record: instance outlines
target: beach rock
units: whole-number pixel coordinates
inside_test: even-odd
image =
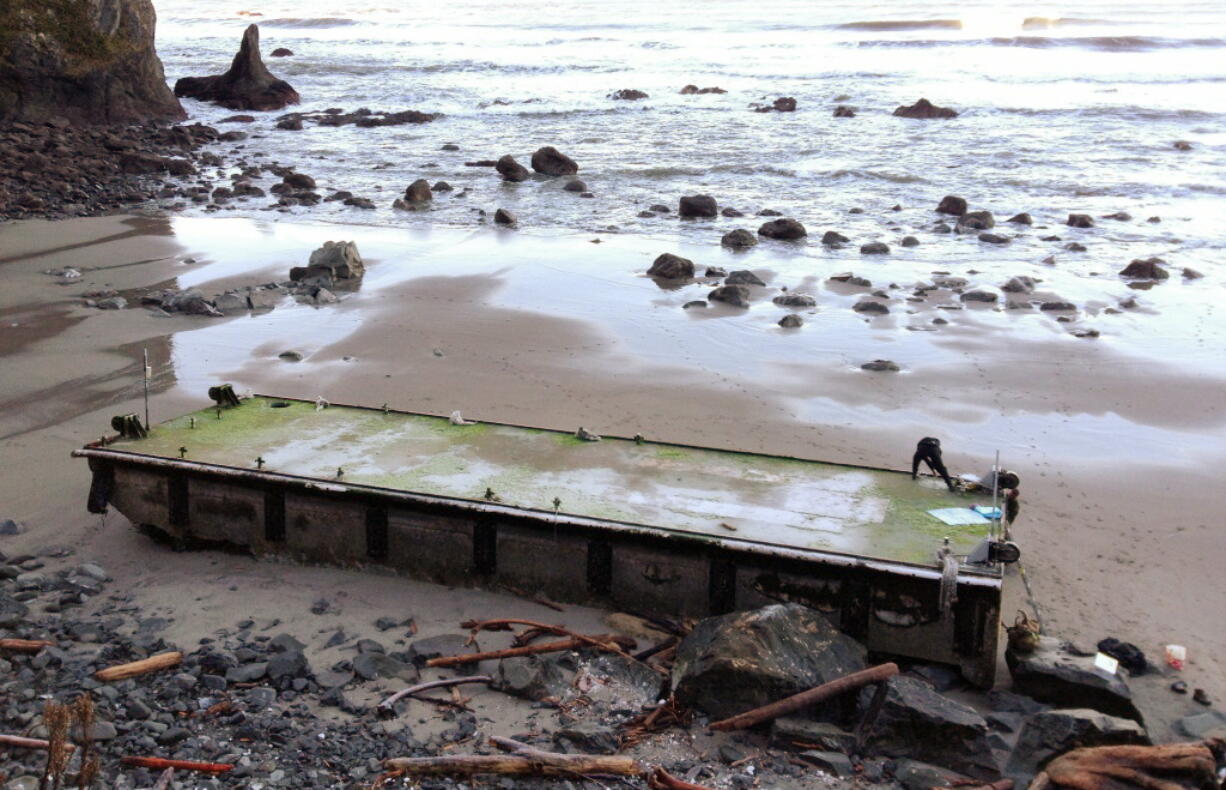
[[[1174,726],[1177,731],[1190,738],[1201,740],[1212,737],[1226,738],[1226,714],[1218,711],[1211,711],[1187,716],[1178,720]]]
[[[783,214],[779,211],[767,208],[761,210],[757,212],[756,216],[765,217],[778,217]]]
[[[526,180],[530,177],[530,172],[516,161],[510,154],[501,157],[495,164],[495,168],[505,181],[512,182],[522,182]]]
[[[1028,225],[1026,226],[1032,225],[1032,219],[1030,214],[1023,212],[1010,217],[1007,222],[1015,224]]]
[[[1184,151],[1189,151],[1193,149],[1193,146],[1190,142],[1182,140],[1178,140],[1173,143],[1173,147],[1177,150]]]
[[[685,95],[723,94],[728,92],[726,90],[718,87],[711,87],[699,88],[695,85],[689,84],[680,89],[679,94]]]
[[[758,276],[751,271],[747,270],[738,270],[730,272],[725,281],[725,285],[742,285],[765,286],[765,282],[761,280]]]
[[[404,196],[404,200],[413,203],[423,203],[433,201],[433,193],[429,184],[425,179],[418,179],[410,184],[406,189]]]
[[[725,234],[721,239],[721,245],[725,247],[736,249],[742,249],[754,246],[758,243],[756,236],[750,231],[743,229],[736,229]]]
[[[767,222],[760,226],[758,234],[767,238],[782,240],[796,240],[806,236],[806,231],[803,225],[794,219],[776,219]]]
[[[712,290],[708,295],[709,301],[718,301],[738,307],[746,308],[749,306],[750,294],[748,288],[742,285],[725,285]]]
[[[1008,293],[1029,293],[1033,291],[1036,285],[1036,280],[1027,276],[1014,276],[1001,286],[1001,290]]]
[[[721,267],[715,267],[709,266],[704,273],[704,277],[711,277],[722,278],[727,276],[727,271]]]
[[[94,304],[98,309],[107,310],[121,310],[127,308],[127,300],[121,296],[113,296],[106,298],[100,299]]]
[[[30,612],[28,607],[5,592],[0,590],[0,628],[14,628],[23,623]]]
[[[882,359],[878,359],[863,363],[860,367],[862,370],[874,372],[898,372],[902,369],[898,364],[890,360]]]
[[[273,50],[270,54],[271,57],[290,57],[295,54],[291,49],[280,47]]]
[[[569,686],[566,675],[556,659],[545,658],[536,656],[524,656],[500,660],[495,679],[495,687],[506,693],[529,700],[538,701],[548,698],[558,698],[565,694]]]
[[[771,725],[770,744],[778,748],[793,749],[796,742],[810,744],[822,750],[829,751],[851,752],[855,745],[855,735],[830,722],[819,722],[797,716],[785,716],[774,720]]]
[[[687,310],[697,308],[704,308],[708,307],[708,303],[704,300],[692,300],[682,305],[682,308]]]
[[[987,741],[988,729],[986,721],[972,709],[940,694],[922,680],[903,676],[888,679],[885,701],[865,745],[871,753],[896,758],[922,754],[925,760],[979,779],[990,780],[997,778],[999,770]],[[868,707],[875,692],[874,688],[864,688],[859,695],[859,709],[862,714]]]
[[[308,190],[316,188],[317,185],[313,177],[302,173],[289,173],[284,176],[282,182],[288,187],[299,190]]]
[[[141,122],[158,119],[179,120],[187,115],[166,84],[163,67],[155,51],[155,13],[152,0],[104,0],[51,4],[41,0],[10,0],[4,4],[0,26],[0,121],[19,121],[40,124],[50,121],[65,124],[49,137],[54,138],[67,126]]]
[[[933,225],[932,230],[934,233],[941,234],[951,234],[953,229],[945,222],[938,222]]]
[[[856,774],[850,759],[847,755],[834,751],[805,750],[797,755],[798,759],[816,768],[821,772],[835,776],[850,779]]]
[[[582,721],[567,725],[557,732],[557,739],[564,741],[578,751],[583,753],[612,755],[619,750],[619,734],[615,725],[606,723],[593,721]]]
[[[810,294],[791,292],[776,297],[772,300],[775,304],[786,307],[807,308],[816,307],[816,298]]]
[[[1118,211],[1113,213],[1101,216],[1104,219],[1109,219],[1119,221],[1131,221],[1132,217],[1128,212],[1122,211]]]
[[[718,208],[714,198],[707,195],[682,196],[679,201],[678,212],[679,216],[685,218],[715,218],[718,214]]]
[[[1050,312],[1054,311],[1063,312],[1073,312],[1077,309],[1075,305],[1069,302],[1057,300],[1043,301],[1040,305],[1040,310]]]
[[[1094,710],[1073,708],[1047,711],[1026,716],[1013,752],[1004,770],[1005,775],[1015,780],[1015,786],[1023,787],[1054,757],[1076,748],[1113,745],[1145,745],[1151,742],[1141,725],[1131,720],[1109,716]]]
[[[957,117],[958,113],[950,108],[937,107],[924,97],[911,106],[900,106],[893,111],[893,116],[916,119],[949,119]]]
[[[837,105],[833,112],[833,117],[840,118],[852,118],[856,116],[856,113],[853,108],[845,105]]]
[[[573,159],[562,153],[552,146],[543,146],[531,155],[531,166],[534,171],[551,176],[573,175],[578,172],[578,166]]]
[[[609,95],[608,98],[618,100],[641,100],[649,97],[648,93],[635,89],[620,89]]]
[[[991,211],[975,211],[964,213],[957,222],[957,228],[960,233],[966,230],[989,230],[995,227],[995,221]]]
[[[848,243],[850,239],[835,231],[827,231],[822,235],[821,244],[828,246],[839,246]]]
[[[1189,267],[1184,267],[1182,270],[1182,277],[1187,280],[1199,279],[1203,277],[1202,273]]]
[[[998,295],[993,292],[982,290],[973,290],[961,294],[960,299],[964,302],[971,302],[994,303],[998,300]]]
[[[894,778],[905,790],[930,790],[934,788],[955,787],[974,784],[974,780],[956,772],[934,765],[910,759],[902,759],[895,761]]]
[[[744,216],[745,213],[733,207],[725,207],[720,210],[721,216],[729,218],[738,218]]]
[[[1078,228],[1090,228],[1094,227],[1093,219],[1087,214],[1069,214],[1066,223],[1068,226]]]
[[[961,216],[967,212],[968,208],[968,204],[965,199],[957,196],[947,195],[940,202],[935,212],[956,216]]]
[[[563,187],[564,191],[580,193],[587,191],[587,186],[583,181],[576,179],[567,182]]]
[[[695,271],[693,261],[670,253],[663,253],[655,259],[647,274],[650,276],[662,279],[689,279],[694,277]]]
[[[507,226],[513,226],[517,224],[516,217],[510,212],[502,208],[495,210],[494,221],[497,224]]]
[[[1148,280],[1164,280],[1169,278],[1169,273],[1162,265],[1166,261],[1157,257],[1151,257],[1147,259],[1135,259],[1119,272],[1120,276],[1131,279]]]
[[[869,300],[861,300],[852,307],[853,311],[864,314],[875,314],[879,315],[888,314],[890,311],[887,305],[877,301]]]
[[[754,610],[704,619],[679,643],[672,672],[672,690],[682,704],[699,708],[711,716],[721,718],[748,710],[864,668],[865,648],[833,627],[819,611],[797,604],[777,604]],[[839,701],[818,707],[816,715],[839,708]]]
[[[797,104],[796,99],[791,97],[779,97],[774,100],[771,105],[756,107],[754,111],[761,112],[769,112],[773,111],[784,112],[790,112],[795,111]]]
[[[804,322],[800,316],[795,314],[789,314],[780,319],[777,323],[781,328],[789,329],[800,328]]]
[[[308,268],[326,270],[334,279],[354,279],[362,277],[365,271],[364,264],[355,242],[349,241],[326,241],[321,247],[312,252],[308,264]]]
[[[259,29],[252,23],[244,33],[239,52],[235,57],[229,70],[224,74],[206,77],[184,77],[175,82],[174,92],[176,96],[208,101],[230,109],[266,111],[280,109],[290,104],[297,104],[300,100],[299,94],[287,83],[274,77],[263,63],[259,50]]]
[[[1001,245],[1010,243],[1012,239],[1010,237],[991,233],[981,233],[978,237],[979,241],[992,244]]]
[[[1039,701],[1064,706],[1093,709],[1109,715],[1141,721],[1141,714],[1133,703],[1131,691],[1121,674],[1108,675],[1095,668],[1093,656],[1079,656],[1065,649],[1059,640],[1044,636],[1039,638],[1039,646],[1031,653],[1021,653],[1013,649],[1006,650],[1006,662],[1013,679],[1013,690]]]
[[[860,247],[860,253],[863,255],[880,255],[889,254],[890,250],[889,246],[883,242],[871,242],[865,244]]]
[[[900,243],[902,247],[908,248],[912,247],[919,246],[920,242],[916,237],[908,235],[903,238]]]

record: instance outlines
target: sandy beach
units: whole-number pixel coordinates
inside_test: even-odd
[[[1219,473],[1226,384],[1213,308],[1174,316],[1157,306],[1109,342],[1091,342],[1052,332],[1034,316],[1008,320],[1002,311],[957,310],[939,332],[905,331],[906,324],[927,324],[937,307],[871,320],[826,304],[841,298],[823,270],[769,249],[751,261],[770,287],[806,281],[828,291],[799,334],[775,328],[778,307],[742,311],[713,307],[700,317],[679,307],[704,288],[663,289],[641,275],[660,248],[654,241],[631,237],[520,233],[487,229],[423,232],[329,225],[266,224],[243,220],[116,217],[56,222],[30,221],[0,226],[0,267],[8,285],[0,295],[0,465],[0,514],[28,527],[0,545],[9,554],[60,543],[104,564],[140,604],[174,617],[170,634],[185,644],[243,615],[327,628],[308,612],[319,596],[341,600],[347,621],[368,622],[362,613],[398,607],[415,613],[419,627],[444,629],[469,616],[532,612],[535,605],[509,596],[447,589],[387,576],[265,562],[215,552],[176,554],[138,534],[117,513],[100,518],[84,511],[89,471],[68,452],[108,431],[111,415],[141,410],[141,351],[148,349],[153,367],[151,412],[154,422],[205,405],[207,386],[228,380],[239,390],[364,404],[571,430],[580,424],[600,432],[903,469],[918,436],[940,435],[953,473],[987,470],[995,450],[1022,477],[1023,507],[1014,533],[1047,631],[1087,648],[1107,635],[1133,642],[1158,661],[1165,643],[1186,644],[1190,660],[1182,677],[1217,700],[1226,695],[1226,634],[1219,626],[1222,600]],[[83,306],[81,293],[106,287],[131,295],[169,285],[210,293],[279,279],[324,239],[355,239],[369,267],[361,288],[326,306],[286,302],[269,312],[222,318],[158,315],[138,306],[107,312]],[[1133,691],[1164,719],[1196,711],[1157,679]],[[867,374],[858,364],[883,356],[903,363],[900,374]],[[737,264],[726,250],[680,248],[708,265]],[[567,623],[596,628],[602,613],[568,606]],[[1026,600],[1016,573],[1007,582],[1006,618]],[[894,260],[885,276],[912,282],[926,273]],[[43,272],[75,267],[85,276],[68,285]],[[278,358],[287,349],[303,354],[300,363]],[[1157,741],[1174,736],[1152,727]]]

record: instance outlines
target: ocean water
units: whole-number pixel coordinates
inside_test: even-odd
[[[929,211],[944,193],[959,194],[1002,218],[1027,210],[1039,220],[1062,219],[1069,211],[1183,216],[1199,227],[1177,231],[1190,245],[1215,244],[1211,219],[1222,215],[1226,183],[1226,6],[1210,0],[1127,4],[1090,0],[1072,6],[1056,3],[816,2],[785,0],[658,3],[641,0],[560,0],[551,3],[334,0],[158,0],[158,47],[169,80],[225,70],[246,24],[259,23],[266,62],[302,94],[301,112],[331,108],[440,112],[442,119],[419,127],[274,129],[277,113],[261,114],[256,124],[227,124],[253,135],[233,148],[253,162],[277,160],[315,176],[322,190],[343,189],[375,200],[377,213],[330,204],[293,212],[328,221],[472,226],[479,210],[507,207],[528,227],[705,238],[734,226],[756,227],[756,219],[691,224],[636,216],[653,203],[672,205],[684,194],[706,193],[751,215],[767,207],[816,227],[837,227],[853,237],[891,239],[890,227],[910,218],[882,216],[893,205]],[[503,185],[492,170],[464,167],[463,162],[513,153],[525,166],[531,151],[548,143],[574,157],[594,199],[562,192],[560,180]],[[428,213],[393,213],[390,203],[416,178],[448,181],[468,196],[440,195]],[[962,113],[949,122],[894,119],[892,109],[924,97]],[[754,113],[749,105],[782,96],[797,98],[796,113]],[[268,200],[230,203],[222,213],[266,217]],[[212,124],[232,112],[185,100],[192,117]],[[607,95],[624,87],[648,92],[646,101],[614,101]],[[679,95],[685,84],[724,87],[722,95]],[[1122,235],[1161,238],[1161,231],[1134,224]],[[832,118],[837,103],[857,108],[855,119]],[[294,58],[268,58],[275,47],[291,48]],[[1192,141],[1193,151],[1175,151],[1175,140]]]

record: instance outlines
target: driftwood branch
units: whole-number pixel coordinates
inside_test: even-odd
[[[766,705],[711,724],[709,729],[721,731],[744,729],[793,713],[809,706],[873,683],[880,683],[897,674],[899,670],[895,663],[887,663],[840,678]]]
[[[560,641],[457,656],[433,658],[426,662],[426,667],[450,667],[490,660],[576,649],[589,646],[625,655],[623,645],[633,646],[633,640],[615,635],[602,635],[598,637],[574,637]]]
[[[393,694],[378,704],[377,712],[383,715],[394,714],[394,706],[401,698],[412,696],[424,691],[436,688],[481,682],[488,683],[492,682],[492,678],[487,675],[473,676],[433,681],[419,684],[404,689]]]
[[[510,626],[517,625],[529,626],[530,631],[545,632],[580,640],[597,647],[610,649],[608,638],[594,637],[578,633],[559,625],[551,625],[531,620],[516,618],[505,618],[483,621],[471,620],[463,622],[461,626],[470,629],[470,644],[481,630],[510,630]],[[520,640],[523,635],[517,638],[517,645],[523,644]],[[610,652],[622,653],[622,649],[615,649]]]
[[[53,642],[45,640],[30,640],[14,638],[4,638],[0,640],[0,650],[18,653],[37,653],[45,647],[55,646]]]
[[[682,780],[669,774],[664,768],[658,767],[649,775],[648,784],[652,790],[712,790],[707,787]]]
[[[104,682],[112,682],[126,679],[177,666],[181,663],[183,655],[180,651],[173,651],[155,655],[148,658],[103,669],[95,673],[95,679]]]
[[[122,764],[130,766],[141,767],[155,770],[172,769],[216,774],[230,771],[234,768],[234,764],[220,763],[215,763],[136,756],[123,756],[121,760]]]
[[[597,774],[632,776],[643,774],[643,767],[629,757],[575,754],[561,754],[541,751],[509,739],[491,738],[491,743],[514,753],[505,755],[462,755],[416,758],[394,758],[383,761],[384,768],[409,776],[436,776],[440,775],[469,776],[481,774],[493,774],[509,776],[567,776]]]
[[[14,748],[22,748],[40,750],[47,750],[51,744],[48,740],[12,735],[0,734],[0,746],[6,746]],[[69,743],[64,743],[65,748],[70,751],[75,748],[73,744]]]
[[[1192,788],[1214,788],[1216,784],[1216,763],[1210,741],[1153,746],[1108,746],[1076,749],[1051,760],[1044,771],[1053,786],[1070,790],[1188,790]]]

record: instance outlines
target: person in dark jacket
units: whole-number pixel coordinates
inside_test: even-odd
[[[951,492],[956,489],[942,460],[942,455],[939,438],[925,437],[919,441],[912,462],[912,480],[916,479],[919,465],[923,461],[933,473],[939,475],[944,481]]]

